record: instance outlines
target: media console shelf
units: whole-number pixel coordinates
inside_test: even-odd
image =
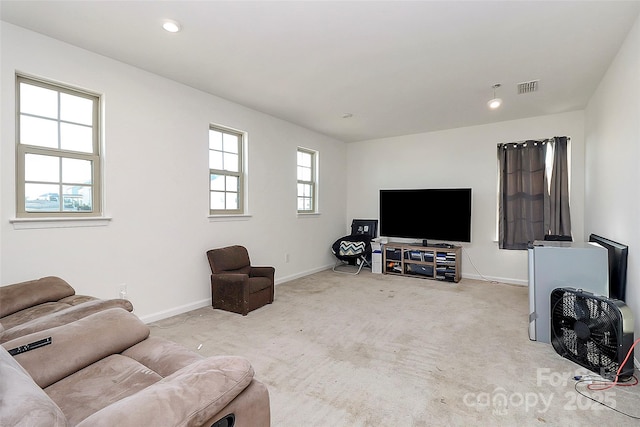
[[[456,282],[460,281],[461,246],[448,247],[428,246],[423,246],[399,243],[388,243],[384,244],[383,257],[383,272],[386,274],[393,274],[405,276]]]

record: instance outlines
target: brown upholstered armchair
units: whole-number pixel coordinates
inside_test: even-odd
[[[207,255],[212,272],[211,277],[212,307],[245,315],[249,312],[273,302],[274,298],[274,281],[275,267],[252,267],[246,247],[236,245],[227,247],[208,250]]]

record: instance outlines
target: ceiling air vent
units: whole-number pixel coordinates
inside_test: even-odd
[[[539,80],[531,80],[533,81],[523,82],[518,84],[517,87],[517,93],[520,94],[524,94],[534,92],[538,90],[539,82]]]

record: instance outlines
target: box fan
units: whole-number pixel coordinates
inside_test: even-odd
[[[551,292],[551,343],[558,354],[606,378],[613,380],[620,371],[618,380],[624,381],[633,375],[633,354],[624,361],[634,341],[633,316],[630,310],[623,301],[595,295],[591,293],[571,288],[558,288]]]

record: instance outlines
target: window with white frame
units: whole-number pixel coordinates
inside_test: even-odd
[[[298,213],[315,213],[317,208],[316,185],[317,175],[316,171],[317,167],[317,152],[303,148],[297,148],[297,209]]]
[[[209,131],[209,158],[210,180],[210,214],[214,215],[227,214],[244,214],[244,209],[243,205],[244,193],[243,166],[243,150],[244,136],[242,132],[211,125]]]
[[[16,130],[17,146],[16,215],[21,218],[95,216],[101,216],[100,149],[100,99],[98,95],[45,81],[18,75],[16,81],[17,126]]]

